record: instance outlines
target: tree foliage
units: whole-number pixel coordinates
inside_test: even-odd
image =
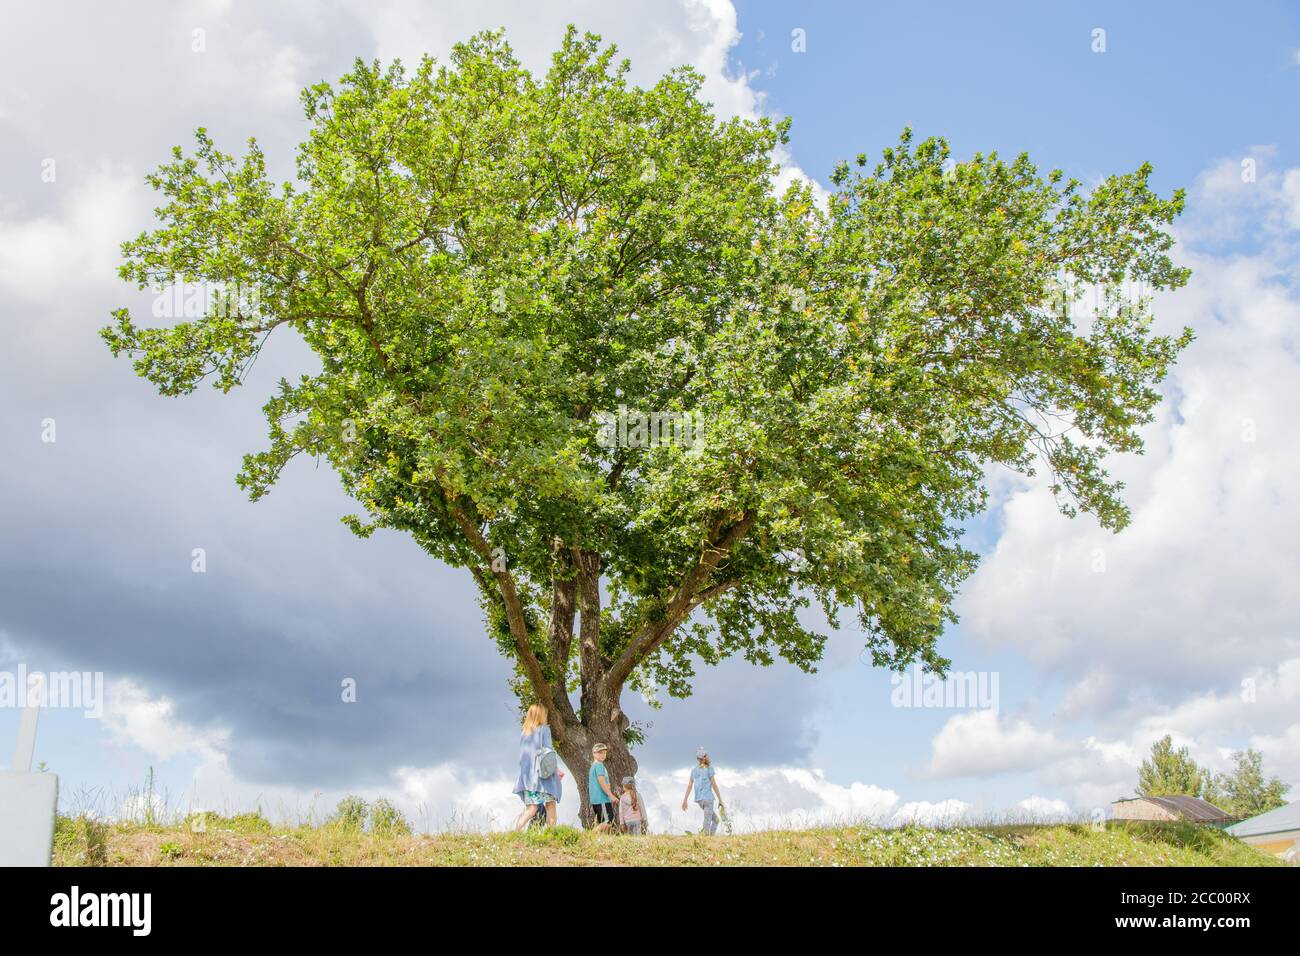
[[[1246,819],[1286,805],[1286,795],[1291,788],[1277,777],[1267,778],[1262,767],[1262,753],[1249,748],[1233,754],[1234,769],[1231,773],[1217,775],[1207,782],[1204,798],[1237,818]]]
[[[773,185],[786,122],[717,118],[700,96],[701,76],[683,67],[647,89],[631,85],[613,49],[570,29],[546,76],[531,76],[496,32],[457,45],[447,65],[357,64],[335,87],[321,82],[302,94],[310,131],[298,154],[296,181],[275,185],[255,140],[240,158],[220,151],[206,132],[148,179],[164,198],[156,228],[125,244],[122,277],[146,288],[184,280],[254,288],[258,305],[148,329],[120,309],[103,337],[166,395],[186,394],[206,378],[225,391],[240,384],[267,336],[279,328],[299,334],[319,358],[319,371],[281,384],[265,405],[270,445],[246,457],[238,481],[254,499],[266,493],[297,454],[328,460],[362,511],[345,519],[359,535],[386,527],[407,532],[433,557],[475,575],[491,633],[518,666],[520,697],[548,703],[565,761],[590,737],[634,733],[618,703],[624,686],[689,694],[695,664],[735,656],[814,669],[827,637],[802,612],[814,601],[834,628],[851,613],[877,665],[946,667],[937,642],[975,557],[960,546],[960,523],[984,508],[986,468],[1049,469],[1064,512],[1088,511],[1116,530],[1129,516],[1104,465],[1113,452],[1138,452],[1167,368],[1190,337],[1154,335],[1147,298],[1124,293],[1122,283],[1171,290],[1187,280],[1170,259],[1168,227],[1183,203],[1151,192],[1148,165],[1086,189],[1056,171],[1042,176],[1026,156],[1007,162],[990,153],[954,165],[942,139],[914,143],[910,130],[872,166],[864,156],[835,168],[828,200],[798,182],[778,195]],[[704,426],[696,442],[602,443],[601,426],[618,407],[691,417]],[[1106,287],[1095,314],[1077,307],[1082,288]]]
[[[1286,803],[1285,796],[1291,788],[1279,779],[1266,777],[1262,765],[1262,753],[1250,748],[1232,753],[1234,768],[1230,773],[1218,774],[1197,764],[1186,747],[1173,750],[1171,736],[1167,735],[1153,745],[1150,758],[1143,761],[1139,771],[1138,793],[1143,796],[1185,795],[1200,797],[1238,819],[1246,819],[1282,806]]]
[[[1142,796],[1162,796],[1181,795],[1201,797],[1213,775],[1200,767],[1190,755],[1186,747],[1173,749],[1171,736],[1167,735],[1153,744],[1150,759],[1144,760],[1139,770],[1138,794]]]

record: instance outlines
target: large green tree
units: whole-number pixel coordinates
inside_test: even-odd
[[[607,740],[613,777],[636,769],[629,748],[640,736],[621,706],[625,689],[690,694],[694,664],[735,656],[814,669],[827,638],[799,613],[815,600],[834,629],[845,611],[857,619],[876,665],[946,667],[936,645],[975,557],[959,545],[960,523],[985,507],[985,468],[1049,469],[1064,512],[1087,511],[1115,530],[1128,516],[1105,466],[1110,453],[1140,451],[1139,431],[1160,399],[1156,386],[1188,338],[1153,335],[1147,300],[1123,288],[1173,289],[1187,280],[1167,255],[1182,194],[1163,200],[1148,187],[1149,167],[1084,188],[1056,171],[1042,177],[1028,159],[979,155],[955,165],[943,140],[914,143],[909,131],[871,167],[864,155],[833,170],[830,199],[818,200],[807,185],[773,188],[785,123],[717,118],[700,96],[701,76],[679,68],[648,89],[631,85],[612,48],[570,30],[544,78],[523,70],[500,34],[484,33],[457,47],[444,67],[425,58],[414,71],[360,62],[336,86],[320,83],[302,94],[309,126],[293,183],[273,184],[256,141],[239,158],[220,151],[207,134],[148,178],[164,198],[156,228],[125,244],[122,276],[144,288],[184,281],[222,284],[242,290],[208,314],[159,328],[140,327],[124,309],[102,335],[165,395],[188,393],[208,376],[223,391],[237,386],[271,332],[297,333],[319,357],[319,371],[281,384],[266,405],[270,447],[246,457],[238,482],[257,499],[299,453],[328,460],[362,511],[345,519],[362,536],[379,527],[405,530],[434,558],[471,572],[492,636],[517,665],[516,692],[549,706],[557,747],[585,795],[589,745]],[[618,410],[691,417],[690,441],[607,427]],[[1076,307],[1083,288],[1105,288],[1095,312]]]

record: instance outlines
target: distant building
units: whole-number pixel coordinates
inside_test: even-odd
[[[1262,850],[1282,857],[1292,862],[1300,863],[1300,800],[1242,821],[1227,828],[1227,832]]]
[[[1180,821],[1221,827],[1234,822],[1235,818],[1220,808],[1202,799],[1189,796],[1153,796],[1122,799],[1112,802],[1113,817],[1117,819],[1155,821]]]

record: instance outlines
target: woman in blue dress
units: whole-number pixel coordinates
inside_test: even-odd
[[[555,825],[557,818],[557,804],[562,795],[562,772],[558,770],[549,777],[539,776],[538,759],[543,750],[553,750],[552,736],[548,721],[548,713],[545,707],[534,703],[529,709],[523,722],[520,741],[520,771],[513,791],[526,805],[514,824],[514,830],[524,829],[533,819],[541,806],[545,808],[547,825]]]

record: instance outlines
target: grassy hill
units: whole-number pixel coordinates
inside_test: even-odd
[[[208,814],[199,829],[193,821],[170,826],[121,823],[107,824],[84,818],[60,817],[55,838],[55,865],[395,866],[400,865],[484,866],[577,865],[944,866],[1265,866],[1281,863],[1218,830],[1187,825],[1112,821],[1099,829],[1087,824],[1017,825],[883,829],[867,826],[772,831],[726,836],[661,836],[635,837],[593,834],[563,826],[517,834],[497,833],[414,835],[402,832],[376,833],[337,823],[314,826],[276,826],[255,813],[225,818]]]

